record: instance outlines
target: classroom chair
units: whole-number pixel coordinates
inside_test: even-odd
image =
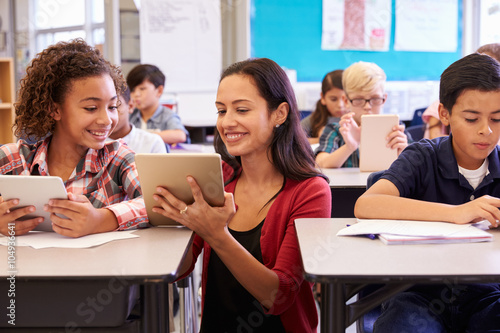
[[[412,119],[410,123],[410,126],[414,126],[419,125],[424,123],[422,117],[422,115],[426,109],[427,108],[419,108],[414,111],[414,114]]]
[[[180,306],[180,333],[193,333],[197,332],[199,328],[198,325],[197,297],[197,293],[194,284],[193,273],[191,273],[186,277],[176,283],[179,288]]]
[[[165,106],[170,109],[175,113],[178,113],[178,98],[177,93],[166,93],[168,94],[163,94],[160,103],[164,106]]]
[[[425,123],[421,124],[412,126],[409,126],[406,130],[411,136],[414,142],[421,140],[424,136],[424,135],[426,128],[426,124]]]
[[[304,111],[299,111],[300,119],[301,120],[305,118],[311,114],[312,114],[312,111],[302,110]]]

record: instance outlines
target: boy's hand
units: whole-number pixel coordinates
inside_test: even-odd
[[[400,125],[393,127],[393,131],[388,135],[387,140],[387,147],[389,147],[392,149],[397,149],[398,156],[408,145],[408,140],[407,136],[404,132],[405,128],[404,125]]]
[[[356,122],[353,118],[355,112],[349,112],[341,117],[339,124],[339,131],[341,134],[346,146],[351,150],[354,151],[358,148],[360,141],[360,129]]]
[[[19,203],[19,199],[15,199],[4,201],[0,196],[0,233],[6,236],[10,236],[9,229],[9,223],[15,223],[14,227],[15,235],[22,235],[27,233],[33,229],[44,220],[43,217],[37,217],[20,221],[15,221],[28,214],[33,214],[35,211],[35,207],[31,206],[15,209],[15,208]]]
[[[86,196],[68,193],[68,199],[51,199],[44,209],[52,213],[51,218],[54,231],[62,235],[72,237],[79,237],[95,233],[115,230],[118,226],[116,220],[110,221],[115,215],[107,209],[96,209],[91,203]],[[64,217],[59,216],[55,214],[62,214]],[[112,222],[108,227],[108,222]]]
[[[456,209],[453,210],[453,221],[458,224],[474,223],[485,219],[489,221],[492,227],[498,227],[500,219],[500,199],[487,195],[481,197],[461,205],[456,206]]]

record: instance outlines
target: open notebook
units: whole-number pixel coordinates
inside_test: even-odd
[[[456,243],[483,242],[492,241],[493,235],[483,230],[488,228],[489,222],[486,221],[473,224],[468,224],[462,225],[444,222],[393,220],[358,219],[358,223],[352,225],[340,230],[337,234],[339,236],[369,236],[373,239],[377,236],[383,243],[388,245],[415,244],[446,243]]]
[[[470,225],[469,227],[462,230],[446,236],[409,236],[405,235],[383,234],[379,234],[378,237],[384,244],[391,245],[414,244],[448,243],[457,243],[480,242],[492,241],[493,235],[477,227]]]

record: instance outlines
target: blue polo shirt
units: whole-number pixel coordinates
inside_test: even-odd
[[[500,197],[500,151],[498,146],[488,155],[489,173],[477,187],[473,189],[463,175],[458,172],[458,165],[452,147],[452,134],[448,137],[442,137],[431,140],[425,139],[410,145],[402,152],[398,158],[381,177],[390,181],[399,189],[400,196],[419,200],[457,205],[465,203],[485,195]]]

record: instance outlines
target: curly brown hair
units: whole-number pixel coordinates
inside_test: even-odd
[[[83,39],[79,38],[66,42],[60,42],[49,47],[38,54],[27,68],[25,77],[22,79],[18,96],[18,101],[15,105],[16,118],[13,126],[17,137],[22,135],[28,138],[38,140],[53,132],[55,124],[52,114],[55,103],[62,104],[74,81],[80,79],[108,74],[113,80],[118,96],[125,90],[126,84],[119,67],[113,65],[102,56],[99,50],[89,45]]]

